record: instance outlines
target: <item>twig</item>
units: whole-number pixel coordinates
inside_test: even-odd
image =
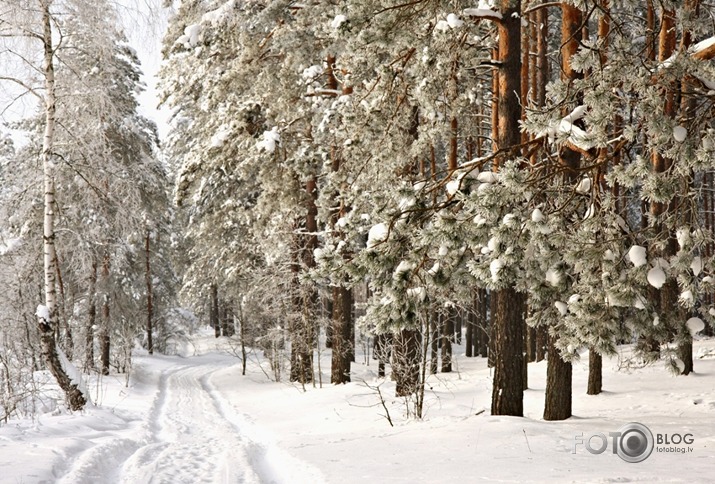
[[[364,380],[361,380],[361,383],[368,389],[373,391],[377,391],[380,401],[381,405],[385,411],[385,415],[383,415],[388,421],[391,427],[395,427],[392,420],[388,409],[385,402],[385,399],[382,394],[380,388],[381,384],[376,386],[372,386]]]
[[[379,384],[377,387],[375,387],[377,391],[380,398],[380,401],[385,411],[385,416],[387,419],[391,427],[394,427],[389,411],[385,403],[385,400],[382,395]]]

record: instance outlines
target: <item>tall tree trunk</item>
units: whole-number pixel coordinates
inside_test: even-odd
[[[229,305],[227,301],[222,301],[221,308],[220,318],[221,334],[226,337],[230,337],[230,326],[229,328],[230,312]]]
[[[547,367],[547,377],[545,406],[543,418],[550,421],[555,420],[563,420],[572,416],[572,365],[563,360],[560,353],[555,346],[557,340],[557,336],[549,335],[548,339],[549,341]]]
[[[602,356],[595,348],[589,348],[589,369],[587,389],[587,394],[592,395],[600,394],[602,389]],[[610,0],[602,0],[602,16],[599,20],[598,27],[598,37],[601,45],[600,56],[599,54],[601,66],[604,67],[608,60],[607,51],[609,43],[610,25]],[[604,173],[608,170],[609,158],[609,149],[606,147],[599,149],[599,162],[602,166],[599,173]],[[612,192],[616,199],[615,204],[616,211],[618,214],[618,186],[614,184]],[[599,189],[605,190],[606,186],[605,182],[601,183],[601,176],[598,177]],[[616,124],[619,119],[616,115]]]
[[[331,349],[333,344],[333,324],[328,324],[325,329],[325,346],[327,349]],[[325,302],[325,310],[327,314],[331,316],[331,321],[334,314],[334,303],[332,299],[328,298]]]
[[[477,319],[477,325],[475,329],[477,336],[477,341],[479,355],[483,358],[487,358],[489,354],[489,334],[488,311],[488,307],[489,303],[486,289],[480,288],[476,290]]]
[[[348,353],[348,357],[351,362],[356,362],[355,339],[356,338],[355,333],[355,317],[351,314],[349,326],[349,338]],[[351,312],[354,308],[354,300],[351,308]],[[353,296],[351,288],[351,300]]]
[[[146,302],[147,316],[146,330],[147,338],[147,349],[149,354],[152,355],[154,350],[153,345],[153,295],[152,278],[150,260],[150,231],[147,227],[145,238],[145,279],[147,295],[147,304]]]
[[[693,342],[692,335],[684,323],[686,319],[685,312],[681,310],[682,317],[678,323],[679,340],[678,354],[683,364],[682,374],[687,375],[693,372]],[[696,110],[696,101],[693,84],[688,78],[682,80],[680,91],[681,97],[680,109],[681,118],[685,120],[690,120],[695,116]],[[696,17],[699,12],[699,0],[685,0],[685,12],[692,18]],[[693,42],[693,33],[689,30],[685,30],[681,39],[680,52],[687,52]],[[696,216],[690,207],[686,207],[684,217],[689,225],[693,225],[696,219]],[[683,190],[695,191],[693,184],[694,175],[691,172],[690,177],[691,182],[683,181]],[[671,297],[677,297],[674,293]]]
[[[654,234],[657,239],[666,243],[663,249],[658,249],[654,246],[650,246],[652,258],[662,257],[667,260],[677,252],[677,245],[673,231],[664,224],[663,220],[669,212],[675,208],[676,201],[672,199],[670,203],[650,202],[650,213],[654,223]],[[661,288],[651,290],[651,295],[662,321],[671,328],[675,328],[681,323],[679,320],[682,316],[678,301],[678,291],[677,282],[670,277]],[[661,23],[658,35],[658,62],[664,62],[674,54],[676,46],[676,32],[675,11],[663,7],[661,18]],[[670,85],[665,88],[663,103],[663,114],[670,118],[674,118],[677,112],[676,93],[676,86]],[[664,173],[671,167],[672,161],[662,156],[658,151],[653,151],[651,158],[652,170],[656,173]],[[657,357],[660,352],[660,343],[652,337],[647,337],[646,342],[650,352]]]
[[[229,301],[226,306],[227,310],[227,316],[226,321],[225,332],[226,336],[231,337],[235,336],[236,329],[235,325],[236,321],[235,306],[233,301]]]
[[[238,301],[239,335],[241,344],[242,373],[243,377],[246,375],[247,359],[246,340],[247,336],[246,327],[246,317],[243,310],[243,304],[240,297]]]
[[[467,313],[467,317],[465,322],[466,326],[465,337],[465,357],[469,358],[474,356],[473,346],[474,340],[473,335],[476,316],[474,313],[474,307]]]
[[[103,315],[99,337],[100,353],[100,362],[101,366],[100,370],[102,375],[109,375],[110,371],[110,353],[111,341],[108,327],[109,323],[110,311],[109,303],[105,294],[105,300],[103,303]]]
[[[546,100],[546,86],[549,79],[548,46],[548,12],[546,8],[541,8],[535,12],[536,21],[534,30],[536,35],[535,39],[536,45],[535,68],[532,74],[534,87],[532,94],[535,107],[541,107],[545,106]],[[547,330],[543,325],[535,328],[531,328],[529,332],[529,340],[533,341],[534,361],[538,362],[543,361],[545,357],[546,340]],[[535,151],[533,163],[535,162],[536,152]]]
[[[333,313],[332,317],[333,329],[332,359],[331,364],[331,383],[335,384],[350,383],[350,369],[351,365],[350,350],[350,330],[352,319],[352,290],[343,286],[333,287]]]
[[[491,93],[492,91],[491,114],[491,126],[492,148],[493,152],[497,152],[499,148],[498,142],[499,136],[499,104],[500,88],[499,84],[500,80],[499,70],[495,68],[492,71],[492,86]],[[492,58],[495,64],[500,62],[501,60],[498,47],[492,50]]]
[[[523,416],[523,295],[512,289],[505,289],[491,293],[497,302],[491,306],[497,308],[496,317],[492,320],[495,327],[492,333],[494,337],[494,372],[492,402],[492,415],[502,415]]]
[[[713,227],[711,219],[712,207],[712,185],[711,172],[705,172],[703,180],[703,192],[704,212],[706,236],[708,237],[712,237]],[[712,247],[712,243],[708,242],[705,247],[704,254],[706,259],[709,261],[713,254]],[[705,320],[705,328],[703,334],[707,336],[712,336],[713,327],[711,323]],[[712,291],[705,294],[705,304],[713,304]]]
[[[522,25],[521,42],[521,53],[522,57],[521,66],[521,90],[520,94],[521,104],[521,119],[525,119],[526,115],[526,109],[529,97],[530,65],[531,50],[530,21],[528,15],[525,19],[526,21],[524,25]],[[526,143],[530,137],[528,132],[524,131],[521,134],[521,143]]]
[[[212,283],[210,287],[210,295],[211,299],[210,304],[210,324],[214,331],[215,338],[219,338],[221,334],[220,328],[218,288],[216,283]]]
[[[56,121],[56,106],[53,35],[49,0],[40,0],[39,5],[42,17],[43,31],[42,35],[44,59],[43,71],[45,84],[45,126],[42,149],[42,158],[44,181],[44,213],[43,230],[44,294],[45,302],[43,311],[37,309],[38,323],[42,356],[65,395],[67,402],[72,410],[80,410],[86,405],[87,399],[79,388],[78,383],[72,381],[62,363],[55,335],[57,324],[57,305],[56,282],[57,261],[55,246],[55,186],[53,152],[54,132]]]
[[[441,338],[441,366],[440,371],[443,373],[447,373],[452,371],[452,338],[454,334],[454,318],[455,316],[453,308],[448,308],[446,312],[442,313],[441,322],[442,337]]]
[[[294,283],[298,291],[297,307],[300,318],[296,320],[291,336],[291,344],[292,348],[290,380],[304,384],[313,381],[313,364],[314,322],[316,299],[316,294],[313,288],[301,285],[298,279],[300,268],[299,264],[294,264]],[[305,183],[306,203],[305,234],[299,237],[301,258],[304,266],[309,269],[315,266],[314,251],[318,246],[317,229],[317,178],[313,176]]]
[[[495,331],[497,327],[495,320],[498,314],[497,300],[498,302],[499,291],[493,290],[489,292],[489,303],[488,326],[487,340],[488,352],[488,359],[487,364],[489,368],[495,367],[496,350],[495,346],[496,338]]]
[[[536,328],[529,326],[527,329],[527,333],[526,337],[527,341],[527,349],[526,358],[528,362],[535,362],[537,357],[537,350],[536,352],[537,344],[537,332]]]
[[[545,105],[546,99],[546,86],[549,80],[548,45],[548,12],[545,8],[541,8],[536,12],[537,36],[536,41],[537,45],[536,60],[536,75],[535,104],[540,107]]]
[[[462,330],[464,314],[462,310],[456,309],[453,316],[453,328],[452,333],[453,337],[452,340],[454,344],[461,345],[462,343]]]
[[[602,389],[602,355],[592,348],[589,351],[589,369],[587,389],[587,395],[596,395],[601,393]]]
[[[433,306],[430,309],[430,374],[436,374],[438,371],[439,335],[440,326],[439,322],[438,313]]]
[[[329,327],[331,335],[332,360],[331,365],[331,383],[340,384],[350,382],[351,363],[354,359],[354,333],[352,312],[353,304],[353,291],[346,286],[342,285],[333,288],[332,317],[332,323]],[[328,55],[326,61],[326,75],[327,79],[326,86],[329,92],[337,93],[340,86],[334,70],[336,60],[336,56]],[[336,192],[334,202],[337,207],[331,214],[331,224],[333,231],[337,231],[337,222],[344,213],[345,209]],[[333,172],[339,172],[341,165],[341,159],[336,147],[331,146],[331,168]]]
[[[523,388],[524,390],[528,389],[528,363],[529,361],[527,356],[528,352],[528,347],[529,343],[528,338],[528,334],[529,326],[524,321],[523,330],[523,355],[522,376]],[[524,310],[526,311],[527,304],[524,301]]]
[[[89,372],[95,368],[94,359],[94,335],[96,324],[96,294],[97,272],[97,265],[96,260],[93,260],[89,279],[88,300],[88,319],[86,327],[85,340],[85,372]]]
[[[549,335],[549,344],[547,364],[547,383],[545,393],[546,402],[544,416],[545,420],[558,420],[565,419],[571,416],[572,367],[571,363],[563,360],[555,345],[558,340],[558,335]],[[562,41],[561,52],[563,81],[570,84],[583,76],[572,67],[572,59],[578,49],[582,39],[583,14],[579,9],[566,3],[562,3]],[[581,154],[567,146],[563,146],[559,153],[559,162],[565,170],[564,175],[564,182],[571,185],[578,179]]]
[[[302,383],[313,382],[313,364],[314,322],[316,299],[316,293],[312,287],[302,287],[299,327],[293,341],[297,346],[297,358],[298,368],[291,370],[291,381],[298,381]],[[315,266],[314,252],[318,245],[317,208],[316,203],[317,195],[317,180],[314,175],[306,183],[305,188],[307,196],[307,206],[305,224],[306,233],[304,238],[305,242],[301,252],[304,266],[309,269]]]
[[[538,362],[543,361],[546,357],[546,351],[548,344],[548,331],[546,327],[542,325],[536,328],[536,361]]]
[[[109,289],[110,283],[109,279],[110,273],[110,263],[109,254],[105,253],[103,264],[103,281],[104,291],[102,305],[102,316],[101,327],[99,336],[100,350],[100,370],[103,375],[108,375],[110,371],[110,330],[111,326],[110,315],[110,298]]]
[[[59,259],[56,255],[57,285],[59,292],[59,298],[57,307],[58,311],[58,328],[61,328],[60,345],[64,350],[69,361],[73,358],[74,348],[74,344],[72,332],[66,312],[66,299],[64,285]]]
[[[681,373],[683,375],[688,375],[694,370],[693,355],[693,343],[692,336],[687,328],[683,324],[682,332],[684,333],[680,336],[680,340],[678,348],[678,356],[683,363],[683,369]]]
[[[497,302],[491,306],[498,311],[492,316],[495,356],[491,415],[504,415],[523,416],[523,329],[524,325],[523,304],[524,295],[510,287],[493,292]],[[520,145],[519,123],[521,112],[520,100],[521,86],[521,0],[500,0],[502,19],[499,26],[498,59],[500,64],[498,70],[498,120],[496,143],[498,149],[503,150]],[[510,155],[506,153],[495,162],[495,169]]]
[[[656,42],[657,36],[655,30],[655,12],[653,0],[646,0],[646,40],[647,44],[646,55],[646,59],[652,61],[656,59]]]

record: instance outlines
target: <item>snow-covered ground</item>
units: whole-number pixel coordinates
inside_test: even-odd
[[[530,389],[525,392],[525,418],[489,416],[491,377],[484,359],[457,357],[454,372],[430,378],[423,421],[406,418],[406,401],[394,398],[394,382],[376,378],[376,362],[358,358],[352,384],[335,387],[329,384],[329,351],[322,354],[323,388],[271,382],[266,378],[267,364],[254,353],[243,377],[240,363],[224,342],[203,334],[182,351],[183,357],[137,355],[128,389],[121,374],[93,383],[93,398],[102,404],[79,414],[41,415],[33,421],[11,421],[0,428],[0,483],[227,483],[242,482],[311,483],[594,482],[715,482],[715,340],[696,341],[695,375],[674,378],[661,365],[629,371],[618,370],[619,358],[604,360],[604,394],[586,396],[587,363],[577,363],[574,368],[574,417],[564,422],[542,421],[546,363],[529,364]],[[629,464],[612,452],[613,433],[629,422],[639,422],[649,427],[656,439],[693,441],[689,444],[659,444],[644,462]],[[599,432],[606,436],[608,447],[602,454],[592,454],[576,442]],[[389,424],[376,389],[379,385],[395,427]],[[591,448],[601,447],[601,438],[593,438]]]

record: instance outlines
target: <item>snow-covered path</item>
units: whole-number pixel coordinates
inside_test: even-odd
[[[715,339],[695,341],[696,372],[686,377],[671,377],[660,364],[623,372],[621,357],[604,358],[604,393],[596,396],[586,395],[588,359],[574,363],[574,416],[566,421],[546,422],[542,420],[547,362],[529,364],[529,389],[524,392],[525,418],[488,415],[492,377],[485,358],[466,358],[459,349],[454,360],[457,371],[430,378],[423,422],[405,416],[405,400],[394,398],[394,382],[376,377],[374,363],[366,359],[353,365],[354,382],[346,385],[302,386],[268,380],[260,353],[250,356],[245,377],[229,343],[205,331],[177,350],[184,356],[148,356],[137,350],[128,388],[123,374],[92,379],[89,386],[97,405],[72,414],[50,408],[38,412],[34,419],[11,420],[0,426],[0,484],[190,483],[230,483],[323,484],[483,482],[557,483],[572,482],[713,483],[715,472]],[[627,463],[610,450],[597,455],[588,452],[576,437],[601,432],[608,435],[630,422],[638,422],[650,428],[654,436],[691,437],[692,445],[657,445],[650,458],[638,464]],[[323,353],[323,382],[329,381],[330,353]],[[391,427],[384,416],[386,405],[396,426]],[[373,388],[382,385],[383,405]]]
[[[275,483],[320,480],[319,475],[305,475],[302,479],[300,474],[312,474],[306,465],[293,465],[296,461],[279,449],[269,443],[253,440],[249,435],[257,435],[256,430],[221,394],[211,382],[212,374],[228,367],[226,358],[218,355],[176,360],[177,364],[164,369],[159,380],[158,390],[148,414],[142,421],[138,438],[129,438],[99,433],[92,440],[96,442],[72,461],[58,481],[65,484],[100,483]]]

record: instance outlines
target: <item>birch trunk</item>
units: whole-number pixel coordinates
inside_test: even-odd
[[[52,160],[56,110],[54,62],[54,52],[52,38],[52,23],[49,0],[40,0],[40,7],[42,16],[43,32],[42,38],[43,42],[44,60],[43,71],[45,83],[45,128],[43,137],[42,154],[44,181],[44,214],[43,229],[44,291],[46,312],[38,311],[38,321],[42,354],[48,367],[63,391],[70,408],[74,410],[80,410],[87,404],[87,399],[78,387],[79,382],[73,382],[63,364],[55,336],[55,329],[57,325],[57,300],[56,285],[57,261],[55,247],[54,218],[55,196],[54,165]]]

